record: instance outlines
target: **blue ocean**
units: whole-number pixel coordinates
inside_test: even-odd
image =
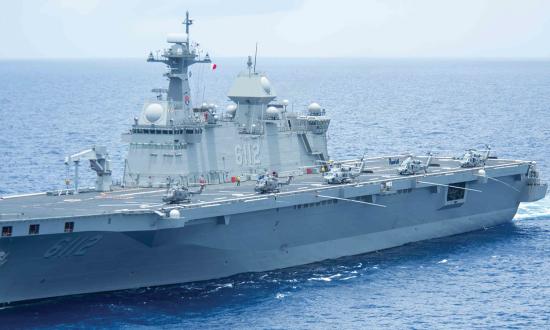
[[[269,272],[243,274],[218,280],[161,287],[49,299],[33,303],[5,307],[0,310],[0,328],[51,328],[174,329],[218,328],[225,329],[256,328],[262,329],[389,328],[509,328],[550,329],[550,198],[535,203],[522,205],[512,223],[462,235],[416,243],[388,250]],[[371,156],[410,152],[420,155],[430,152],[441,155],[460,155],[465,149],[489,144],[499,157],[535,160],[545,179],[550,179],[550,61],[485,60],[267,59],[259,58],[257,68],[267,73],[280,99],[288,99],[294,111],[302,111],[312,101],[320,103],[332,118],[329,134],[329,152],[333,158],[358,157],[365,152]],[[107,145],[114,164],[114,177],[121,177],[126,146],[120,141],[141,109],[144,99],[154,97],[150,89],[167,85],[162,64],[148,64],[142,59],[122,60],[80,60],[0,61],[0,195],[43,191],[61,187],[66,176],[63,157],[95,145]],[[217,59],[217,69],[213,72],[209,66],[193,66],[192,75],[195,103],[215,103],[222,109],[229,104],[226,94],[236,74],[245,68],[246,59]],[[82,170],[84,185],[92,184],[93,172]]]

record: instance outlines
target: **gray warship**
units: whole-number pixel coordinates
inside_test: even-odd
[[[60,296],[164,285],[220,278],[240,273],[267,271],[395,247],[407,243],[473,231],[511,221],[520,203],[536,201],[546,196],[547,184],[541,182],[535,162],[496,158],[489,149],[469,150],[460,157],[397,155],[340,160],[332,160],[327,153],[327,132],[331,121],[321,106],[315,102],[299,112],[290,111],[287,100],[280,101],[267,76],[257,71],[250,56],[244,71],[238,75],[228,93],[230,104],[223,112],[211,104],[193,104],[189,81],[189,67],[212,62],[189,40],[189,28],[193,22],[186,14],[185,33],[168,35],[169,48],[159,55],[149,54],[148,61],[167,65],[168,89],[155,89],[156,97],[147,102],[124,137],[129,146],[120,182],[114,184],[107,148],[96,146],[65,158],[65,162],[74,174],[62,189],[42,193],[2,196],[0,200],[0,304]],[[95,188],[80,187],[78,177],[81,164],[88,164],[97,175]]]

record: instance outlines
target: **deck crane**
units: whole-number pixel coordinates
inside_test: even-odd
[[[102,192],[111,190],[112,180],[111,175],[110,160],[105,146],[95,146],[90,149],[85,150],[65,158],[65,164],[69,170],[71,163],[74,165],[74,194],[79,194],[79,166],[81,160],[89,160],[91,169],[95,171],[97,175],[96,182],[96,190]]]

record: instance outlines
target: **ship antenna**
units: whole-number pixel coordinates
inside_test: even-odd
[[[257,57],[258,47],[258,43],[256,42],[255,54],[254,61],[253,72],[256,73],[256,67]]]
[[[189,26],[193,24],[193,20],[189,19],[189,13],[190,12],[186,11],[186,17],[184,22],[182,23],[186,26],[185,28],[187,39],[187,44],[189,48]]]

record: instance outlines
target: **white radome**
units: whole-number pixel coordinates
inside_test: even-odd
[[[231,114],[236,112],[237,106],[234,104],[232,104],[227,106],[226,111]]]
[[[172,209],[169,213],[169,217],[172,218],[176,218],[174,219],[180,218],[180,211],[176,209]]]
[[[265,77],[261,77],[260,79],[260,83],[262,87],[267,94],[270,94],[271,90],[271,86],[269,80]]]
[[[308,106],[308,110],[310,114],[319,114],[321,111],[321,107],[318,103],[314,102]]]
[[[161,117],[164,111],[163,106],[157,103],[153,103],[149,105],[148,105],[146,109],[145,110],[145,116],[148,121],[152,123],[158,121]]]
[[[285,99],[283,100],[282,101],[282,105],[284,106],[288,106],[289,104],[289,100]]]
[[[167,36],[167,42],[170,43],[186,43],[187,41],[187,34],[183,33],[169,33]]]
[[[279,115],[279,110],[275,107],[271,106],[269,107],[268,107],[266,111],[267,115],[271,117],[275,117]]]
[[[478,176],[480,181],[483,183],[487,183],[488,181],[488,177],[485,170],[484,169],[480,169],[478,172]]]

